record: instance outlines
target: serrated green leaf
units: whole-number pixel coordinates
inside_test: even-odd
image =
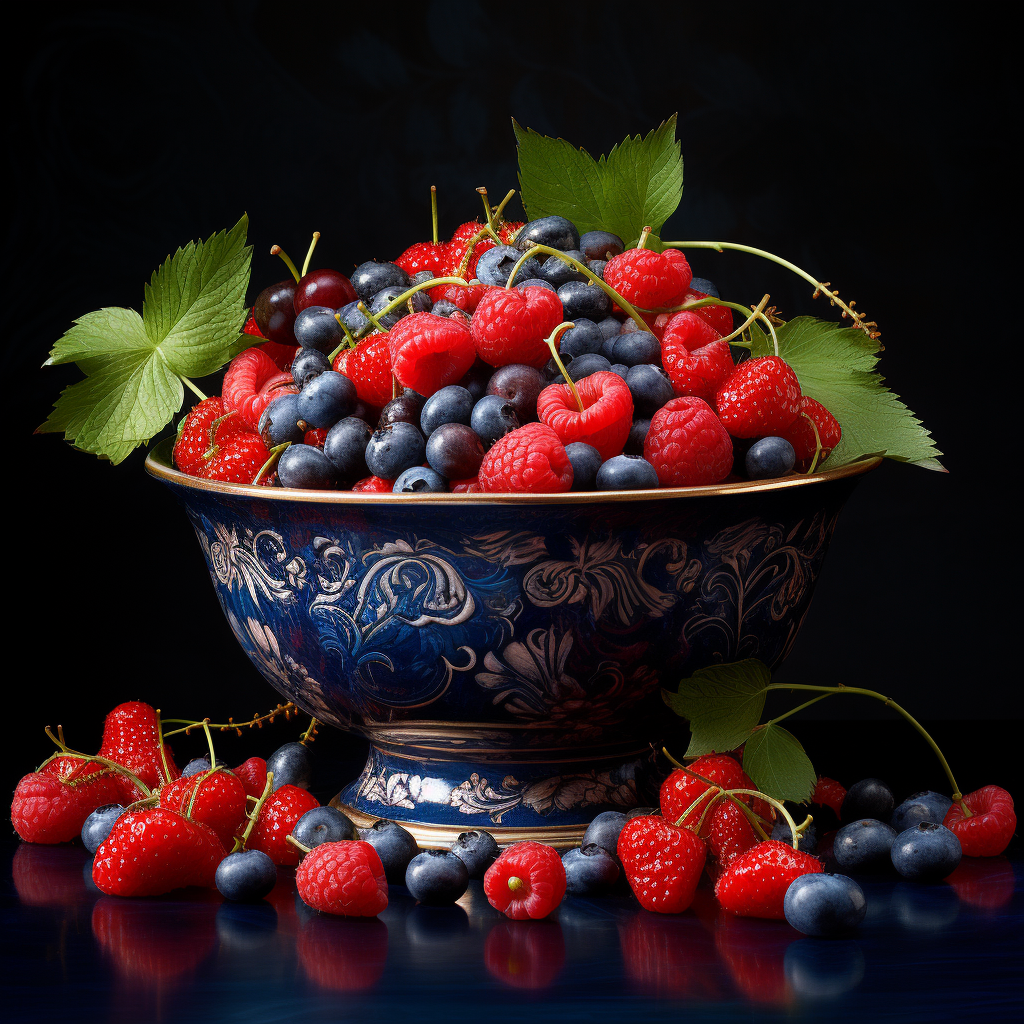
[[[799,740],[785,728],[774,723],[769,723],[762,728],[755,731],[746,742],[744,749],[743,768],[760,791],[779,800],[786,800],[801,803],[809,799],[816,785],[816,773]]]
[[[941,454],[928,431],[900,399],[884,385],[882,376],[875,371],[880,346],[863,331],[807,317],[799,317],[777,328],[780,356],[792,367],[800,382],[803,393],[824,405],[838,421],[842,430],[842,439],[822,466],[836,467],[879,452],[898,461],[927,464],[927,468],[942,468],[934,459]],[[752,355],[756,357],[775,354],[771,339],[756,326],[751,328]]]
[[[745,741],[760,720],[765,701],[766,690],[771,678],[767,665],[756,659],[746,659],[735,663],[712,666],[698,670],[681,682],[677,693],[663,691],[663,699],[676,713],[689,720],[691,737],[686,757],[732,750]]]
[[[204,242],[187,244],[155,271],[145,290],[143,316],[130,309],[107,308],[82,316],[53,347],[47,365],[76,362],[87,378],[65,389],[45,423],[38,429],[43,432],[61,432],[78,447],[118,464],[138,445],[148,442],[180,410],[184,395],[181,377],[200,377],[210,374],[252,343],[251,337],[240,333],[245,317],[244,295],[248,284],[251,249],[245,245],[247,218],[243,217],[233,229],[216,233]]]
[[[683,165],[679,143],[675,140],[676,120],[676,114],[646,136],[628,137],[596,162],[587,152],[561,139],[552,139],[513,123],[518,145],[520,190],[529,219],[555,214],[571,219],[581,233],[599,228],[616,232],[628,243],[637,240],[644,226],[651,225],[656,234],[680,203],[683,181]]]

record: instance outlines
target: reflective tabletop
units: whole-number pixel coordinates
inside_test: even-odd
[[[138,1022],[230,1022],[444,1020],[494,1021],[757,1020],[907,1021],[1020,1019],[1024,1012],[1021,953],[1024,928],[1024,858],[965,861],[948,882],[926,887],[893,880],[861,880],[868,899],[868,915],[857,937],[840,940],[805,939],[783,922],[733,918],[718,912],[709,892],[699,891],[691,912],[663,917],[642,910],[627,891],[602,899],[567,898],[552,920],[512,923],[490,908],[477,881],[454,908],[420,906],[401,887],[392,887],[390,906],[377,920],[347,920],[314,914],[296,896],[293,872],[282,869],[271,897],[256,905],[228,904],[215,891],[185,890],[161,898],[132,900],[102,896],[91,883],[89,854],[79,846],[49,847],[10,843],[2,848],[3,1019]]]

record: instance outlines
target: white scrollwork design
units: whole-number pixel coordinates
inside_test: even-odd
[[[307,571],[305,563],[299,556],[290,557],[280,534],[266,529],[255,534],[246,528],[241,538],[237,527],[229,527],[220,523],[211,523],[215,538],[212,542],[202,531],[198,535],[216,580],[230,590],[246,588],[255,603],[259,604],[260,596],[275,603],[295,601],[296,592],[307,584]]]

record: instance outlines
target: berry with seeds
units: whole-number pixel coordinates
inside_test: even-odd
[[[821,873],[822,865],[816,858],[775,840],[769,840],[758,844],[736,858],[719,878],[715,886],[715,894],[724,911],[741,916],[782,920],[785,916],[784,907],[785,897],[791,883],[801,875]]]
[[[475,275],[481,284],[491,286],[504,286],[507,282],[512,270],[522,253],[518,250],[509,246],[495,246],[482,253],[477,261]],[[532,258],[527,258],[516,274],[524,279],[542,276],[540,263]]]
[[[845,870],[865,873],[890,871],[892,867],[890,852],[897,833],[891,827],[883,822],[869,818],[863,818],[846,825],[837,832],[833,841],[833,856],[837,864]]]
[[[296,316],[294,301],[296,293],[296,283],[291,278],[267,287],[257,296],[253,309],[253,316],[263,337],[280,344],[297,345],[292,329]]]
[[[404,251],[405,252],[393,262],[411,276],[424,271],[429,272],[434,277],[442,276],[446,258],[446,246],[440,243],[428,242],[415,243]]]
[[[796,459],[795,452],[790,442],[780,437],[765,437],[755,442],[747,451],[744,462],[746,473],[750,480],[773,479],[788,475],[793,470]]]
[[[477,353],[484,362],[496,367],[519,363],[538,368],[543,367],[551,355],[545,340],[562,320],[562,305],[557,296],[544,288],[531,287],[523,289],[488,288],[473,314],[471,330]]]
[[[279,866],[292,866],[298,863],[299,857],[297,848],[286,842],[286,837],[291,834],[298,820],[310,809],[320,806],[318,800],[305,790],[288,783],[269,795],[261,808],[247,844],[248,848],[264,851]]]
[[[638,413],[651,415],[660,409],[675,397],[672,383],[666,373],[658,367],[650,364],[631,365],[625,374],[625,380],[633,399],[634,408]]]
[[[424,403],[418,422],[424,436],[429,438],[441,425],[449,423],[470,424],[474,403],[472,396],[468,389],[460,385],[450,385],[437,391]]]
[[[293,328],[295,338],[301,348],[315,350],[327,355],[334,351],[344,339],[344,333],[336,318],[334,309],[321,306],[311,306],[302,310],[296,317]]]
[[[516,234],[515,245],[520,252],[525,252],[534,245],[541,244],[565,251],[580,249],[580,235],[574,224],[565,218],[557,215],[550,215],[527,222]]]
[[[572,485],[573,471],[562,441],[549,426],[539,423],[531,423],[510,432],[501,438],[490,448],[481,465],[478,476],[483,492],[558,493],[568,491]]]
[[[603,463],[597,475],[596,486],[598,490],[608,491],[656,489],[659,485],[657,472],[646,459],[640,456],[622,454],[615,456]]]
[[[331,362],[327,355],[314,348],[304,348],[299,350],[291,364],[290,371],[294,382],[300,389],[321,374],[331,369]]]
[[[620,832],[617,845],[617,853],[632,891],[644,909],[658,913],[675,914],[686,910],[692,902],[706,859],[706,849],[701,839],[688,829],[676,826],[661,817],[642,815],[628,820]]]
[[[494,838],[489,832],[482,830],[472,830],[460,834],[452,845],[451,852],[465,863],[470,879],[482,879],[486,871],[499,855],[499,848]]]
[[[617,235],[611,232],[602,230],[593,230],[583,234],[580,238],[579,247],[587,261],[596,260],[607,261],[624,252],[625,248],[623,240]]]
[[[180,778],[161,787],[159,793],[159,806],[175,811],[190,819],[208,826],[218,837],[226,849],[231,849],[234,838],[243,828],[246,816],[246,793],[242,782],[230,771],[219,769],[193,776]]]
[[[426,444],[426,459],[432,471],[447,479],[463,479],[477,475],[485,454],[485,449],[480,437],[473,431],[471,427],[461,423],[445,423],[432,432]]]
[[[218,865],[215,874],[215,886],[226,899],[236,902],[252,902],[263,899],[271,892],[277,881],[277,867],[268,855],[258,850],[242,850],[228,855]]]
[[[783,433],[791,424],[799,412],[801,394],[800,385],[795,373],[782,359],[775,355],[744,360],[717,391],[715,402],[719,417],[731,435],[744,438]]]
[[[864,919],[867,905],[863,890],[854,880],[844,875],[812,873],[798,876],[790,884],[783,901],[784,917],[792,927],[805,934],[815,936],[833,936],[854,931]]]
[[[332,806],[320,806],[305,812],[298,820],[292,830],[292,837],[303,845],[311,849],[328,842],[354,841],[360,838],[354,823],[344,814]]]
[[[322,844],[304,857],[296,872],[295,881],[299,896],[308,907],[321,912],[346,917],[376,917],[388,906],[388,884],[380,858],[369,843],[357,840]]]
[[[498,234],[504,244],[511,245],[513,244],[518,233],[524,226],[525,222],[513,221],[508,221],[501,224],[498,229]]]
[[[378,819],[370,828],[360,831],[362,839],[374,848],[382,863],[388,881],[392,884],[404,884],[406,870],[410,862],[420,851],[415,838],[405,829],[392,820]]]
[[[82,826],[80,834],[82,843],[90,854],[94,854],[101,843],[107,838],[115,823],[125,812],[125,807],[120,804],[107,804],[98,808],[89,814]]]
[[[317,269],[309,272],[302,276],[295,288],[293,304],[296,315],[311,306],[321,306],[334,310],[356,300],[357,294],[348,277],[338,271],[329,269]]]
[[[357,342],[356,348],[343,350],[335,360],[334,369],[350,378],[355,385],[359,399],[371,406],[382,407],[393,397],[392,388],[391,350],[389,344],[390,334],[376,332]]]
[[[540,421],[552,428],[564,444],[581,441],[596,447],[605,461],[621,453],[630,429],[633,412],[633,400],[626,382],[616,375],[608,372],[598,372],[578,380],[576,390],[584,406],[582,413],[568,385],[552,384],[541,392],[537,401],[537,413]]]
[[[699,397],[681,397],[672,400],[654,414],[644,445],[644,456],[653,466],[661,486],[668,487],[697,486],[715,484],[724,480],[731,470],[733,462],[732,442],[726,430],[709,405]]]
[[[547,384],[544,374],[538,368],[518,363],[512,363],[496,369],[489,378],[486,391],[488,395],[499,396],[512,405],[519,425],[537,420],[537,403],[538,397]]]
[[[693,312],[683,311],[672,316],[666,327],[661,341],[663,362],[677,395],[698,397],[710,400],[735,371],[735,365],[728,345],[714,329]]]
[[[395,481],[381,478],[374,476],[370,476],[356,482],[352,487],[352,491],[356,492],[377,493],[391,493]]]
[[[567,880],[566,892],[570,895],[581,896],[598,896],[609,892],[617,881],[620,871],[616,856],[597,844],[584,844],[580,847],[569,850],[561,857]]]
[[[710,788],[703,778],[726,789],[755,789],[753,783],[743,770],[738,761],[726,754],[708,754],[697,758],[690,766],[691,774],[679,769],[673,770],[661,785],[659,799],[661,812],[667,820],[675,822]],[[688,823],[697,823],[710,801],[705,800],[698,804],[691,813]],[[700,835],[708,835],[709,825],[706,818]]]
[[[437,286],[429,290],[430,297],[435,304],[434,310],[439,315],[451,315],[442,313],[435,307],[443,301],[448,302],[464,313],[471,315],[475,310],[486,289],[482,284],[465,286],[453,284]]]
[[[612,347],[612,361],[628,366],[637,366],[643,364],[661,363],[661,347],[656,337],[648,332],[637,331],[618,335]]]
[[[598,814],[587,827],[582,840],[582,846],[593,844],[604,849],[613,856],[617,857],[618,838],[627,821],[627,816],[623,812],[615,811],[606,811]]]
[[[963,796],[963,802],[967,810],[953,802],[942,824],[956,835],[961,844],[964,855],[971,857],[988,857],[997,856],[1005,850],[1014,834],[1016,826],[1016,817],[1012,798],[1006,790],[993,784]]]
[[[580,318],[589,319],[596,322],[608,316],[612,310],[612,301],[603,290],[591,282],[570,281],[557,288],[557,296],[561,303],[564,313],[564,319],[574,321]]]
[[[475,362],[476,354],[471,331],[461,319],[439,317],[429,313],[417,313],[404,318],[388,335],[394,374],[402,384],[425,396],[430,396],[440,389],[461,379]]]
[[[757,844],[758,839],[746,814],[733,801],[725,799],[716,804],[709,815],[708,834],[707,838],[709,850],[722,868],[726,868],[739,856]]]
[[[172,450],[172,460],[179,470],[193,476],[203,476],[213,449],[220,445],[228,442],[233,435],[247,429],[238,414],[227,410],[222,400],[216,396],[202,401],[192,408],[183,421]]]
[[[574,327],[566,330],[559,335],[559,349],[560,355],[575,358],[587,353],[600,353],[604,340],[604,336],[598,324],[585,318],[581,318],[575,321]]]
[[[106,716],[99,756],[109,759],[132,772],[152,790],[181,776],[174,762],[172,751],[167,743],[160,745],[160,728],[157,712],[148,704],[139,700],[119,704]],[[133,800],[138,799],[135,786],[122,776],[127,795]]]
[[[628,302],[643,309],[652,310],[680,304],[689,286],[692,274],[685,258],[677,250],[667,250],[660,254],[644,249],[632,249],[615,256],[610,260],[605,268],[604,280]]]
[[[928,882],[938,882],[950,875],[959,865],[963,853],[960,841],[952,831],[940,824],[922,822],[900,833],[891,846],[892,865],[900,875],[913,881]]]
[[[365,456],[366,449],[373,434],[373,429],[364,421],[355,417],[346,417],[338,422],[330,429],[324,442],[323,452],[333,465],[340,483],[345,486],[351,481],[360,479],[367,471]]]
[[[265,759],[253,756],[234,769],[234,773],[242,783],[247,796],[258,798],[262,795],[266,783],[267,767]]]
[[[545,918],[557,908],[565,894],[567,882],[565,870],[560,857],[551,846],[527,840],[508,847],[487,870],[484,877],[484,891],[491,905],[511,919],[520,920]]]
[[[336,489],[338,482],[337,472],[332,461],[319,449],[303,443],[294,443],[280,454],[277,466],[277,475],[281,486],[288,488],[323,490]],[[250,474],[250,481],[256,473]]]
[[[469,425],[480,438],[485,448],[489,448],[501,437],[519,428],[520,424],[512,404],[500,395],[484,395],[473,407]]]
[[[407,290],[410,285],[409,275],[400,267],[393,263],[385,262],[367,261],[356,268],[349,280],[359,298],[366,302],[383,289],[394,285]]]
[[[405,884],[413,898],[427,905],[452,905],[465,893],[468,886],[469,876],[466,864],[450,850],[429,849],[419,853],[408,864],[405,876]]]
[[[298,392],[290,373],[283,372],[268,355],[257,348],[245,350],[233,359],[226,370],[222,386],[222,395],[225,411],[237,411],[246,429],[252,432],[258,432],[260,418],[265,409],[275,400],[285,394]]]
[[[952,804],[950,797],[933,791],[926,791],[913,794],[896,807],[888,823],[894,828],[898,835],[910,828],[922,822],[942,823]]]
[[[309,748],[301,742],[289,742],[276,749],[266,760],[267,770],[274,773],[273,786],[274,792],[287,784],[308,790],[312,777],[313,765]]]
[[[395,482],[391,490],[395,493],[446,493],[448,488],[445,478],[429,467],[415,466],[402,472]]]
[[[328,429],[341,419],[349,415],[354,407],[357,400],[356,388],[349,378],[333,370],[327,370],[308,383],[297,396],[296,405],[300,420],[307,424],[306,429]]]
[[[818,459],[818,466],[829,455],[841,439],[842,433],[839,423],[825,407],[804,394],[800,399],[798,414],[792,423],[781,435],[794,446],[796,457],[796,467],[801,472],[806,472],[811,466],[820,439],[821,450]],[[817,430],[817,439],[815,435],[815,426]]]
[[[595,489],[597,476],[603,460],[599,451],[590,444],[581,441],[571,442],[565,446],[566,454],[573,468],[572,491],[590,491]]]
[[[405,470],[423,463],[425,456],[426,441],[419,429],[412,424],[401,422],[390,424],[377,430],[372,435],[365,451],[365,458],[368,469],[374,475],[385,479],[396,480]]]
[[[866,778],[856,783],[849,788],[843,800],[840,817],[845,824],[867,818],[876,819],[883,822],[888,821],[894,808],[894,799],[891,789],[883,782],[876,778]]]

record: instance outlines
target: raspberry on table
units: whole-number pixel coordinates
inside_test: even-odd
[[[559,493],[570,490],[573,480],[573,469],[562,442],[555,431],[545,424],[534,422],[512,431],[497,440],[487,453],[480,467],[478,478],[482,491],[489,492]]]
[[[539,842],[527,841],[514,844],[505,850],[487,870],[484,876],[484,891],[491,905],[513,920],[537,919],[546,917],[560,904],[565,894],[567,880],[562,860],[555,849]]]
[[[814,429],[808,419],[812,420],[817,429],[821,445],[821,451],[818,461],[818,465],[826,459],[841,439],[842,433],[840,425],[833,415],[821,404],[807,395],[803,395],[799,403],[798,414],[789,427],[779,435],[792,444],[796,454],[796,469],[800,472],[806,472],[812,464],[817,447]]]
[[[314,910],[341,916],[356,917],[376,917],[388,906],[388,885],[380,858],[371,844],[361,840],[322,843],[304,857],[296,872],[295,880],[298,892],[303,901]]]
[[[784,899],[790,885],[798,876],[822,872],[822,864],[817,858],[776,840],[769,840],[758,844],[734,859],[715,884],[715,895],[723,909],[739,916],[784,920]]]
[[[617,844],[617,852],[630,887],[643,908],[658,913],[680,913],[690,906],[705,863],[706,849],[703,841],[692,830],[677,826],[663,818],[651,815],[641,815],[627,821],[620,832]]]
[[[469,327],[459,319],[436,316],[428,312],[411,314],[399,321],[388,334],[392,371],[401,384],[424,396],[431,396],[440,389],[461,379],[475,362],[476,352]]]
[[[349,378],[355,384],[358,398],[370,406],[383,407],[393,396],[391,357],[388,333],[375,332],[359,341],[354,349],[344,349],[335,359],[333,369]]]
[[[479,356],[487,363],[496,367],[517,363],[542,368],[551,357],[545,339],[562,320],[562,305],[557,295],[546,288],[534,287],[509,289],[489,287],[475,309],[471,323],[472,336]]]
[[[645,249],[632,249],[613,257],[607,264],[604,271],[604,280],[628,302],[645,310],[652,310],[680,304],[688,288],[693,274],[683,254],[676,249],[658,253]]]
[[[967,816],[961,806],[954,802],[949,809],[942,824],[959,838],[964,856],[971,857],[993,857],[1004,852],[1015,832],[1016,822],[1013,799],[1006,790],[994,785],[990,785],[963,796],[963,802],[972,816]]]
[[[717,392],[715,402],[719,418],[730,434],[735,437],[748,438],[782,434],[794,421],[800,408],[801,388],[795,372],[778,355],[745,360],[734,371]]]
[[[733,450],[730,436],[710,406],[700,398],[682,397],[671,400],[653,415],[644,444],[644,458],[654,466],[661,486],[672,487],[709,485],[719,483],[729,475],[733,462]]]
[[[632,423],[633,401],[629,386],[621,377],[608,371],[601,371],[583,378],[575,385],[585,408],[581,413],[568,384],[552,384],[541,392],[537,401],[537,413],[540,421],[551,427],[565,445],[575,442],[584,442],[599,450],[603,461],[622,453]]]

